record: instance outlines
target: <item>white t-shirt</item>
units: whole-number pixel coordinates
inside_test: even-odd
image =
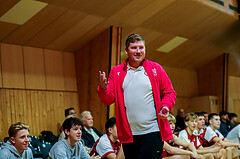
[[[221,140],[224,140],[225,138],[221,133],[220,131],[216,129],[215,131],[214,131]]]
[[[240,140],[240,124],[236,126],[228,133],[228,134],[226,138],[227,140],[232,141],[238,143],[240,143],[239,138]],[[239,152],[240,155],[240,150],[238,150]]]
[[[137,69],[130,67],[128,67],[127,73],[124,79],[122,87],[123,87],[124,95],[124,99],[127,117],[133,135],[140,135],[147,134],[152,132],[156,132],[160,131],[158,126],[156,110],[153,96],[152,87],[151,83],[147,74],[143,66],[139,66]]]
[[[208,126],[204,131],[204,139],[209,142],[210,142],[216,137],[217,137],[216,131],[215,133],[212,128]]]
[[[178,137],[182,140],[186,141],[186,142],[194,144],[194,145],[196,149],[200,147],[201,145],[201,144],[198,138],[197,134],[197,130],[194,130],[192,136],[188,133],[186,129],[183,130],[179,132]],[[180,148],[183,148],[181,145]]]
[[[238,125],[231,130],[228,134],[226,138],[227,140],[232,141],[238,143],[240,143],[239,141],[240,135],[240,124]]]
[[[207,147],[213,145],[214,143],[213,139],[216,137],[217,137],[217,135],[213,130],[212,128],[208,126],[209,127],[204,128],[206,129],[201,129],[200,133],[198,135],[200,141],[204,147]]]
[[[208,127],[204,129],[204,131],[202,135],[203,135],[203,139],[202,144],[204,147],[212,146],[214,143],[213,139],[216,137],[218,137],[222,140],[223,140],[225,139],[223,135],[216,129],[215,132],[209,125]]]
[[[115,153],[117,155],[121,147],[121,144],[119,140],[118,139],[116,143],[114,143],[110,140],[108,135],[106,134],[105,134],[98,140],[97,141],[94,145],[90,154],[91,156],[94,152],[96,156],[97,155],[98,155],[102,158],[105,158],[108,154],[113,153]]]

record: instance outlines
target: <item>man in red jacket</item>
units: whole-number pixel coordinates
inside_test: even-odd
[[[98,88],[98,94],[101,100],[104,104],[109,105],[115,102],[116,108],[116,121],[119,140],[123,143],[123,148],[126,159],[130,159],[134,158],[141,159],[156,159],[161,158],[162,149],[164,141],[172,139],[172,132],[169,123],[166,118],[174,105],[175,104],[176,94],[168,77],[162,66],[155,62],[145,59],[145,41],[139,34],[132,34],[127,37],[125,51],[128,57],[124,63],[113,68],[110,73],[108,80],[104,72],[99,71],[100,75],[100,84]]]

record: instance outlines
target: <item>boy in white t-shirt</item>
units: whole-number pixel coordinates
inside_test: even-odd
[[[210,146],[214,144],[214,143],[218,143],[223,146],[226,147],[227,154],[227,158],[230,159],[239,159],[238,148],[240,148],[240,144],[238,143],[232,142],[228,140],[217,130],[220,126],[220,119],[219,115],[215,113],[211,113],[209,116],[209,125],[206,129],[206,134],[212,134],[209,138],[211,138],[211,139],[208,144],[208,146]],[[210,133],[210,131],[214,131],[216,133],[214,136],[213,133]]]
[[[92,154],[98,155],[103,159],[123,159],[124,157],[124,156],[120,141],[118,139],[116,123],[116,119],[117,118],[113,117],[106,122],[105,126],[107,134],[105,134],[98,139],[94,145],[90,153],[90,155],[94,155]]]
[[[226,151],[225,149],[220,146],[222,145],[216,144],[215,144],[209,147],[208,144],[210,142],[214,139],[213,138],[217,136],[216,134],[211,128],[207,127],[205,129],[205,122],[206,124],[204,114],[200,113],[196,113],[198,116],[198,121],[196,131],[197,129],[197,134],[198,138],[201,143],[203,147],[207,148],[211,148],[210,149],[217,146],[222,148],[220,150],[220,151],[216,153],[213,153],[214,157],[215,158],[219,159],[223,158],[225,159],[226,157]]]

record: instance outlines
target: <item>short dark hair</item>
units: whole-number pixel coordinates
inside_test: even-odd
[[[78,118],[74,117],[70,117],[70,118],[65,119],[65,121],[64,121],[62,126],[63,128],[63,130],[67,138],[67,136],[65,132],[66,128],[70,133],[70,129],[71,129],[73,125],[78,125],[83,126],[83,125],[82,121]]]
[[[116,123],[116,118],[114,117],[110,117],[112,118],[108,119],[105,125],[106,133],[108,134],[109,133],[108,129],[111,128],[113,128]]]
[[[208,118],[208,122],[212,119],[213,119],[214,116],[218,116],[220,115],[216,113],[213,113],[209,114]]]
[[[200,112],[195,112],[196,115],[197,113],[198,118],[200,116],[204,116],[204,113]]]
[[[233,113],[229,113],[228,117],[229,115],[229,119],[230,121],[233,117],[237,117],[237,114]]]
[[[18,131],[26,129],[25,130],[31,131],[29,129],[29,128],[30,127],[20,122],[18,122],[16,123],[11,125],[8,131],[9,137],[15,137]]]
[[[127,48],[128,48],[131,42],[132,43],[138,41],[143,41],[145,46],[145,40],[142,38],[144,37],[142,37],[138,34],[131,34],[127,37],[126,41],[126,45],[125,43],[126,47]]]
[[[73,109],[75,108],[71,107],[67,109],[65,109],[65,116],[66,118],[69,114],[70,109],[71,110],[75,110]]]
[[[221,111],[219,114],[220,118],[222,115],[227,115],[229,113],[226,111]]]
[[[203,111],[200,113],[205,114],[209,114],[207,112]]]

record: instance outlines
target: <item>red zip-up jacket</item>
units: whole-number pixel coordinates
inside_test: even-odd
[[[123,143],[133,143],[133,138],[132,133],[128,121],[125,109],[124,99],[124,95],[122,85],[125,77],[127,73],[127,64],[128,58],[124,63],[113,67],[109,75],[108,80],[109,84],[107,89],[105,90],[98,86],[98,94],[101,100],[104,104],[109,105],[115,102],[116,112],[116,122],[119,140]],[[156,113],[158,118],[158,122],[161,135],[163,141],[169,140],[173,138],[171,129],[169,123],[167,119],[160,119],[158,115],[160,111],[163,106],[167,106],[170,112],[175,103],[176,97],[176,93],[173,88],[170,80],[163,68],[158,63],[154,62],[144,59],[143,66],[150,80],[152,87],[153,95],[156,109]]]

